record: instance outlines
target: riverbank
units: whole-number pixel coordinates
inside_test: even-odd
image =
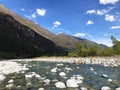
[[[69,63],[84,64],[97,64],[105,66],[112,66],[113,67],[120,66],[120,56],[115,56],[117,57],[83,57],[85,58],[77,57],[41,57],[29,59],[13,59],[10,61],[37,61],[52,62],[60,62]]]
[[[77,57],[69,57],[71,58],[65,57],[51,57],[47,58],[49,57],[37,58],[31,59],[29,60],[36,61],[42,61],[57,62],[66,62],[70,63],[83,64],[97,64],[105,66],[110,66],[115,67],[113,66],[117,67],[115,66],[120,66],[120,57],[116,56],[118,57],[83,57],[85,58]]]

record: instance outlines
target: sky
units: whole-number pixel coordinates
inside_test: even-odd
[[[110,37],[112,35],[118,39],[119,41],[120,39],[120,0],[0,0],[1,5],[2,4],[9,9],[10,9],[18,14],[24,18],[31,20],[37,24],[53,33],[57,34],[62,32],[67,34],[82,38],[85,38],[92,41],[96,42],[100,44],[104,44],[108,46],[112,46],[112,43]]]

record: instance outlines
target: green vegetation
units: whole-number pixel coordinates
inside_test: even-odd
[[[113,43],[113,47],[108,47],[106,46],[105,48],[101,48],[97,46],[92,46],[90,47],[86,45],[76,44],[76,48],[75,51],[70,52],[68,55],[69,56],[79,57],[79,56],[83,57],[92,56],[107,56],[120,55],[120,41],[119,41],[113,36],[111,36],[111,39]]]

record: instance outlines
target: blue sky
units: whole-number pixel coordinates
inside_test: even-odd
[[[50,31],[53,33],[57,34],[61,32],[71,35],[79,37],[84,38],[100,43],[110,46],[112,45],[110,38],[110,35],[114,35],[119,41],[120,39],[120,1],[118,0],[0,0],[0,3],[18,14],[23,17],[31,20]]]

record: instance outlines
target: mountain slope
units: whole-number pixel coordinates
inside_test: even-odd
[[[98,46],[99,48],[103,48],[108,47],[102,44],[98,44],[89,40],[80,38],[74,36],[68,35],[64,33],[60,33],[56,36],[63,37],[69,40],[70,41],[66,42],[66,45],[70,46],[68,47],[74,49],[76,44],[86,45],[90,47],[94,46]]]
[[[80,44],[92,46],[92,45],[103,46],[105,45],[100,45],[91,41],[87,40],[88,39],[83,39],[72,36],[65,34],[57,34],[59,35],[54,34],[43,28],[39,26],[33,22],[29,20],[23,18],[18,15],[10,10],[6,8],[2,5],[0,3],[0,57],[2,57],[2,56],[7,58],[20,57],[32,57],[44,55],[65,55],[67,54],[66,50],[74,50],[76,46],[76,43],[80,43]]]
[[[2,8],[1,10],[1,7],[0,8],[0,57],[6,58],[23,57],[32,57],[44,55],[60,55],[64,53],[62,49],[63,48],[58,47],[54,42],[36,32],[32,29],[30,27],[26,26],[20,22],[15,19],[12,15],[5,12],[7,9],[5,11],[3,10],[2,9],[4,9],[3,5]],[[21,20],[22,20],[22,18],[18,16]],[[23,19],[23,21],[28,21],[24,19]],[[35,25],[34,23],[33,25]]]

